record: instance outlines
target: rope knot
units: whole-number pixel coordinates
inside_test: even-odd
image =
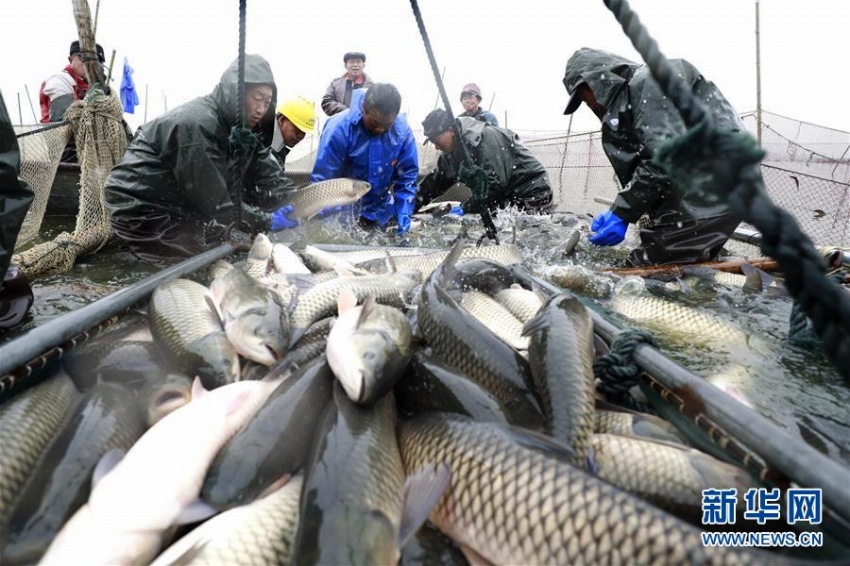
[[[603,392],[610,394],[624,394],[638,383],[638,377],[642,371],[634,360],[634,352],[638,345],[645,344],[655,346],[655,342],[651,334],[642,330],[628,330],[619,334],[612,342],[610,352],[598,358],[593,366],[595,376],[602,381],[598,388]]]

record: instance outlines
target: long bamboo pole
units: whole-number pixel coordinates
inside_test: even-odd
[[[757,139],[760,147],[762,144],[762,115],[761,92],[761,71],[760,48],[760,2],[757,0],[755,2],[755,28],[756,50],[756,77],[757,99],[756,106],[757,128]]]
[[[93,31],[91,15],[87,0],[72,0],[73,4],[74,16],[77,26],[79,37],[81,53],[91,54],[96,53],[96,44]],[[87,56],[83,58],[88,84],[102,83],[106,88],[105,77],[103,66],[96,57]]]

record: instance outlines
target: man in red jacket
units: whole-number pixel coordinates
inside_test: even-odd
[[[40,89],[39,99],[41,110],[41,123],[60,122],[73,101],[83,99],[88,89],[84,65],[84,56],[94,57],[95,53],[87,54],[81,53],[79,41],[75,41],[70,44],[69,63],[62,71],[53,75],[43,82]],[[104,49],[97,43],[96,48],[96,56],[102,65],[105,61]]]

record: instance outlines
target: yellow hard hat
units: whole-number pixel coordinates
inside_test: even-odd
[[[280,103],[275,112],[284,116],[292,122],[297,128],[303,132],[313,134],[315,133],[316,114],[313,102],[303,97],[299,97],[288,99]]]

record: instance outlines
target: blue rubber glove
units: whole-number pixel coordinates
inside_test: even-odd
[[[395,211],[398,227],[397,232],[399,235],[404,234],[410,230],[411,224],[411,214],[413,213],[415,205],[413,198],[404,199],[397,195],[395,196]]]
[[[299,222],[297,219],[291,219],[287,216],[294,211],[294,206],[290,204],[278,209],[271,213],[271,231],[279,231],[285,229],[289,229],[298,226]]]
[[[624,240],[628,224],[625,220],[622,219],[609,209],[597,215],[593,220],[591,226],[591,231],[596,233],[588,239],[593,244],[603,246],[611,246],[619,243]]]
[[[464,216],[465,213],[460,205],[454,207],[450,210],[448,214],[452,214],[458,216]]]

